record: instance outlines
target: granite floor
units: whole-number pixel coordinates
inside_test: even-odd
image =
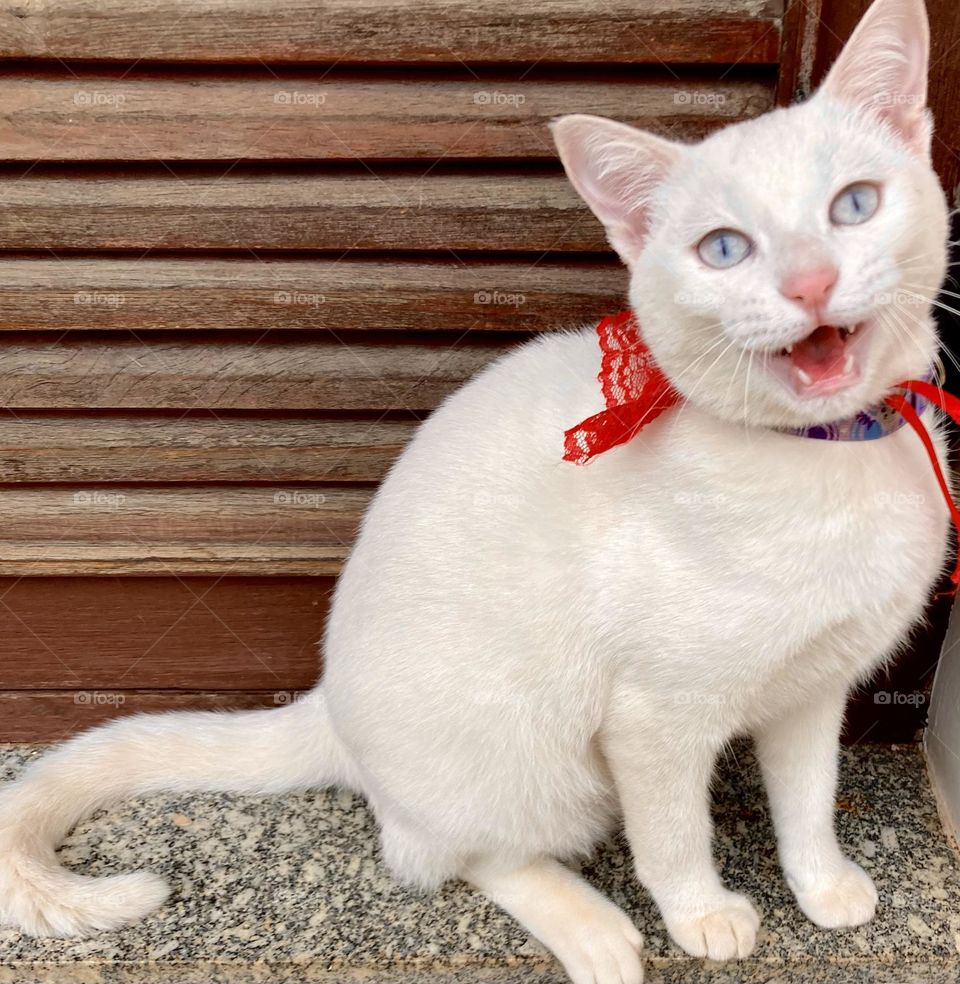
[[[66,864],[93,875],[145,868],[164,873],[174,886],[171,902],[139,925],[84,941],[34,940],[0,930],[0,984],[135,982],[224,984],[363,981],[369,984],[494,982],[560,984],[565,979],[554,961],[509,918],[462,884],[451,884],[432,896],[418,896],[393,884],[380,862],[373,820],[360,800],[335,790],[274,799],[223,795],[163,796],[128,804],[85,823],[62,850]],[[841,932],[818,931],[792,905],[777,871],[772,835],[753,760],[740,748],[725,762],[716,789],[719,863],[729,884],[750,894],[763,914],[763,924],[755,955],[735,964],[712,964],[686,957],[670,943],[645,893],[636,886],[622,839],[616,838],[583,867],[586,876],[633,915],[646,936],[646,981],[676,984],[956,984],[960,979],[960,862],[941,830],[918,747],[862,747],[845,752],[838,828],[851,853],[875,877],[881,898],[877,919],[867,927]],[[0,779],[11,779],[37,749],[0,745]]]

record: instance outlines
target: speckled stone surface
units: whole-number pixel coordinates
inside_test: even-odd
[[[496,982],[500,984],[561,984],[565,978],[550,956],[508,917],[462,884],[450,884],[433,896],[419,896],[393,884],[380,861],[374,822],[360,800],[334,790],[275,799],[221,795],[162,796],[131,803],[90,820],[77,829],[61,853],[67,865],[93,875],[145,868],[163,873],[174,887],[171,902],[139,925],[84,941],[34,940],[0,930],[0,984],[155,982],[219,984],[364,981],[370,984]],[[877,920],[866,927],[834,933],[816,929],[802,917],[787,895],[776,865],[774,842],[753,759],[741,748],[724,763],[716,788],[717,856],[728,884],[752,896],[764,917],[757,949],[750,959],[733,964],[712,964],[686,957],[670,943],[649,900],[633,879],[624,843],[618,837],[582,867],[586,876],[632,915],[646,936],[646,980],[655,984],[957,984],[960,980],[960,863],[941,830],[919,748],[863,747],[845,752],[838,828],[851,853],[874,876],[881,896]],[[0,746],[0,779],[11,779],[38,750],[22,746]]]

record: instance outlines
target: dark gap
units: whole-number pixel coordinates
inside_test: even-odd
[[[3,344],[48,344],[54,334],[54,341],[65,344],[81,342],[89,344],[127,342],[139,344],[174,342],[181,344],[300,345],[322,343],[340,344],[345,343],[426,348],[449,348],[453,342],[459,347],[481,347],[493,344],[505,346],[530,339],[534,333],[527,331],[502,331],[481,329],[467,325],[434,331],[369,329],[196,329],[153,329],[136,331],[124,329],[14,330],[0,333],[0,356]]]
[[[458,260],[468,261],[478,267],[507,263],[529,266],[533,260],[538,265],[547,262],[561,263],[566,266],[587,268],[620,263],[612,252],[589,252],[549,250],[478,250],[444,249],[420,250],[364,250],[334,249],[272,250],[241,248],[236,250],[210,249],[162,249],[142,247],[128,250],[108,249],[73,249],[58,247],[38,250],[0,249],[0,259],[49,260],[62,254],[69,254],[70,258],[109,262],[113,260],[141,260],[147,264],[152,259],[176,259],[209,260],[243,263],[314,259],[321,260],[343,260],[346,252],[351,263],[360,263],[422,266],[426,261],[448,267],[456,264]]]
[[[230,178],[299,177],[362,178],[372,182],[393,177],[417,180],[427,174],[426,180],[435,177],[539,177],[562,176],[564,171],[558,160],[521,158],[515,159],[423,159],[385,160],[243,160],[240,164],[230,160],[198,160],[161,162],[157,160],[120,162],[108,160],[65,162],[44,160],[35,162],[0,161],[0,179],[13,178],[21,179],[118,180],[140,178],[190,179],[197,178],[219,179],[228,171]]]
[[[292,423],[299,421],[316,421],[338,423],[374,424],[378,422],[393,423],[419,423],[428,413],[402,409],[393,409],[388,411],[275,409],[216,409],[196,408],[188,410],[131,408],[87,408],[65,409],[61,408],[13,409],[0,407],[0,422],[18,423],[29,415],[28,423],[37,418],[72,423],[81,420],[119,420],[134,418],[150,421],[157,420],[183,421],[185,427],[195,420],[253,421],[276,420]]]
[[[0,63],[0,77],[27,75],[39,81],[83,82],[96,79],[106,82],[171,81],[299,81],[331,84],[368,81],[375,82],[504,82],[517,84],[545,81],[618,81],[664,83],[672,87],[678,83],[717,82],[728,84],[745,81],[774,82],[777,74],[776,65],[672,64],[668,68],[659,62],[629,64],[552,62],[548,60],[535,63],[407,63],[378,64],[366,61],[350,64],[340,61],[335,64],[302,62],[283,64],[256,62],[224,63],[169,62],[148,60],[126,61],[65,61],[54,58],[10,59]]]
[[[218,480],[212,481],[197,480],[168,482],[151,480],[119,480],[101,481],[84,479],[80,481],[59,480],[39,482],[0,482],[0,492],[42,491],[48,489],[115,489],[119,487],[147,490],[162,489],[195,490],[199,487],[207,489],[294,487],[298,489],[324,489],[375,490],[381,483],[366,481],[340,481],[316,479],[276,479],[246,479],[231,481]]]

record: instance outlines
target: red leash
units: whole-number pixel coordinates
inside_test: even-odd
[[[883,401],[889,406],[898,412],[919,437],[926,451],[952,520],[956,533],[960,538],[960,514],[938,460],[932,439],[923,422],[912,405],[901,394],[892,394]],[[906,380],[897,384],[897,388],[914,392],[937,406],[951,417],[954,422],[960,424],[960,399],[944,391],[939,387],[922,380]],[[957,558],[950,579],[953,586],[952,590],[943,594],[955,595],[960,585],[960,542],[958,542]]]

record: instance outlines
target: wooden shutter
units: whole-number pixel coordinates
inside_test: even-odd
[[[142,709],[280,704],[312,682],[331,586],[371,493],[422,417],[465,378],[531,333],[598,318],[622,306],[625,278],[597,224],[564,181],[545,124],[560,113],[589,110],[683,139],[765,111],[792,93],[805,69],[805,4],[762,0],[107,0],[0,0],[0,461],[4,521],[0,535],[0,738],[57,738],[118,713]]]

